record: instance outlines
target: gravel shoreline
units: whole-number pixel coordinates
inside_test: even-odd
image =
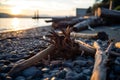
[[[25,30],[21,30],[16,32],[14,31],[12,32],[0,33],[0,56],[0,80],[90,80],[94,64],[94,57],[88,56],[77,56],[74,60],[70,59],[66,60],[56,60],[50,61],[49,65],[42,62],[40,62],[34,66],[32,66],[18,73],[13,76],[9,77],[7,76],[7,72],[13,67],[14,63],[18,62],[23,61],[36,54],[40,51],[46,48],[49,44],[41,39],[45,38],[42,36],[45,35],[52,29],[50,26],[45,26],[47,27],[42,27]],[[120,57],[115,57],[112,62],[112,65],[114,66],[110,66],[111,69],[109,73],[109,80],[120,80],[119,73],[120,75]],[[107,45],[107,41],[102,41],[98,39],[97,41],[100,42],[102,46],[106,48]],[[85,42],[89,44],[93,44],[93,40],[81,39],[82,40]],[[120,53],[120,49],[114,48],[113,49],[113,50],[119,53]]]

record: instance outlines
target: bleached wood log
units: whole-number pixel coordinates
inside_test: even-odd
[[[109,39],[107,34],[105,32],[91,33],[81,33],[71,32],[70,35],[71,37],[78,38],[91,39],[95,39],[108,40]],[[58,32],[59,35],[63,35],[62,32]]]
[[[95,61],[93,72],[91,78],[91,80],[106,80],[107,70],[107,66],[106,66],[108,58],[111,48],[113,44],[113,43],[110,44],[106,51],[103,51],[102,47],[96,42],[94,42],[94,47],[96,48]]]
[[[89,28],[89,26],[96,27],[94,26],[102,25],[103,24],[101,19],[99,17],[93,16],[89,18],[88,19],[78,23],[73,26],[73,30],[75,31],[79,31],[84,30]]]
[[[33,65],[40,61],[41,60],[46,56],[49,54],[51,53],[49,52],[51,52],[56,48],[52,45],[49,46],[49,47],[40,52],[28,59],[20,63],[15,64],[13,68],[12,68],[8,74],[9,75],[13,75],[13,74],[18,72]]]

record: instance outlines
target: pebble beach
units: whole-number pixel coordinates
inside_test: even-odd
[[[13,76],[7,76],[7,74],[10,70],[15,64],[15,63],[26,60],[27,59],[41,51],[45,49],[49,44],[49,43],[44,41],[43,39],[45,38],[44,35],[47,35],[52,28],[51,26],[47,26],[45,27],[41,27],[24,30],[15,31],[9,32],[0,33],[0,80],[90,80],[91,74],[92,76],[92,72],[94,65],[94,57],[81,55],[77,56],[73,61],[73,59],[63,60],[53,60],[48,64],[46,64],[42,62],[37,63],[37,64],[26,69],[22,71],[21,71]],[[110,66],[109,75],[109,80],[120,80],[120,57],[113,57],[112,62],[111,62],[113,66]],[[107,41],[102,41],[98,39],[97,41],[102,45],[105,50],[107,46]],[[91,45],[95,41],[93,40],[83,39],[79,38],[81,40]],[[120,49],[118,48],[113,47],[112,50],[116,52],[120,53]]]

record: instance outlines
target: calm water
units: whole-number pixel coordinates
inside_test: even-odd
[[[38,20],[30,18],[0,18],[0,32],[11,31],[21,30],[24,29],[33,28],[43,26],[49,25],[52,23],[47,23],[44,21],[49,19],[40,19]]]

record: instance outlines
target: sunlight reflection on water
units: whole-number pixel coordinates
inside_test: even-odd
[[[12,30],[15,31],[20,29],[19,25],[19,21],[20,22],[18,18],[15,18],[13,19],[11,25],[12,23]]]
[[[0,18],[0,32],[11,31],[21,30],[26,29],[38,27],[44,26],[51,25],[51,23],[46,23],[45,20],[51,20],[49,19],[41,19],[37,20],[30,18]]]

